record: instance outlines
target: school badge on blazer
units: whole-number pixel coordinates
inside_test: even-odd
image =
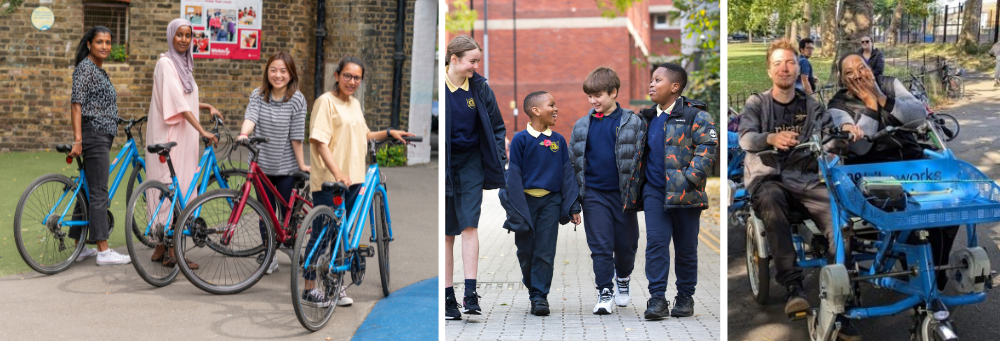
[[[474,109],[475,107],[474,99],[470,98],[466,100],[469,108]]]

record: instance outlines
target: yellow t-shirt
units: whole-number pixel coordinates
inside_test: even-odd
[[[342,101],[331,92],[327,92],[315,100],[312,113],[311,130],[310,138],[326,143],[330,151],[333,161],[350,180],[354,184],[360,184],[364,181],[366,169],[365,161],[367,144],[366,134],[370,131],[366,123],[359,101],[351,95],[348,102]],[[320,155],[315,144],[310,143],[311,174],[310,179],[311,191],[321,191],[323,182],[336,182],[333,172],[327,168]]]

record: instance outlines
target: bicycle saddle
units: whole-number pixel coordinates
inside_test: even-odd
[[[147,151],[154,153],[160,154],[165,153],[169,153],[171,148],[178,144],[175,142],[168,142],[161,144],[156,144],[147,146]]]
[[[322,185],[322,191],[328,191],[332,190],[335,193],[348,192],[348,187],[342,182],[324,182]]]
[[[61,153],[69,153],[72,149],[72,145],[67,145],[61,144],[56,146],[57,151]]]
[[[294,178],[299,179],[304,181],[308,181],[310,177],[310,174],[300,170],[296,171],[295,171],[290,175]]]

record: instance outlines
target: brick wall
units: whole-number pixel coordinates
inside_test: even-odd
[[[18,11],[4,19],[0,31],[0,98],[0,151],[37,150],[72,141],[70,122],[70,99],[75,48],[83,32],[83,0],[54,0],[43,5],[53,9],[56,19],[53,29],[38,32],[30,23],[30,13],[41,4],[36,0],[27,0]],[[195,59],[195,75],[202,102],[212,104],[222,111],[232,130],[238,129],[250,92],[259,85],[267,57],[277,51],[289,51],[296,60],[301,90],[311,107],[314,98],[315,30],[315,2],[310,0],[270,0],[263,2],[262,60]],[[327,64],[349,54],[359,56],[369,65],[364,98],[369,127],[380,130],[388,125],[391,108],[392,71],[396,1],[367,1],[327,0],[327,31],[325,57]],[[152,88],[154,67],[159,54],[167,50],[166,25],[180,13],[180,2],[173,0],[131,0],[130,11],[128,63],[104,63],[118,94],[118,103],[122,118],[138,117],[147,114]],[[407,68],[404,72],[401,123],[405,125],[408,116],[409,72]],[[414,0],[408,0],[405,56],[410,56],[412,37],[412,12]]]
[[[529,121],[522,107],[524,97],[531,92],[541,90],[553,93],[559,112],[557,123],[552,129],[567,137],[572,133],[572,127],[579,118],[586,115],[591,107],[582,89],[582,84],[588,74],[598,66],[607,66],[617,71],[621,80],[618,103],[624,107],[637,110],[642,108],[629,106],[632,99],[645,99],[648,92],[649,68],[645,63],[632,63],[635,57],[641,62],[646,60],[625,26],[605,28],[560,28],[524,29],[519,25],[517,36],[517,99],[514,98],[513,32],[509,29],[497,29],[491,23],[490,34],[490,76],[489,83],[494,92],[508,130],[508,137],[523,129]],[[522,19],[597,17],[601,14],[593,0],[566,0],[547,2],[519,1],[517,5],[518,22]],[[648,21],[648,11],[640,4],[627,12],[622,18],[632,20],[642,40],[649,41],[649,34],[643,32],[643,20]],[[489,1],[489,20],[512,19],[512,1]],[[520,113],[515,127],[510,104],[515,99]],[[483,45],[483,29],[476,29],[474,39]],[[477,1],[474,8],[482,20],[483,14],[482,1]],[[448,42],[458,34],[470,34],[466,32],[450,33],[445,34]],[[483,74],[484,65],[480,62],[479,73]]]

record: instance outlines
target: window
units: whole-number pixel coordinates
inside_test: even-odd
[[[663,13],[653,14],[654,20],[654,29],[658,30],[673,29],[679,29],[681,26],[681,21],[679,15],[681,13],[674,12],[669,13]]]
[[[126,62],[128,38],[128,4],[120,2],[84,2],[84,32],[95,26],[104,26],[111,30],[112,34],[112,42],[115,46],[109,59],[113,62]]]

